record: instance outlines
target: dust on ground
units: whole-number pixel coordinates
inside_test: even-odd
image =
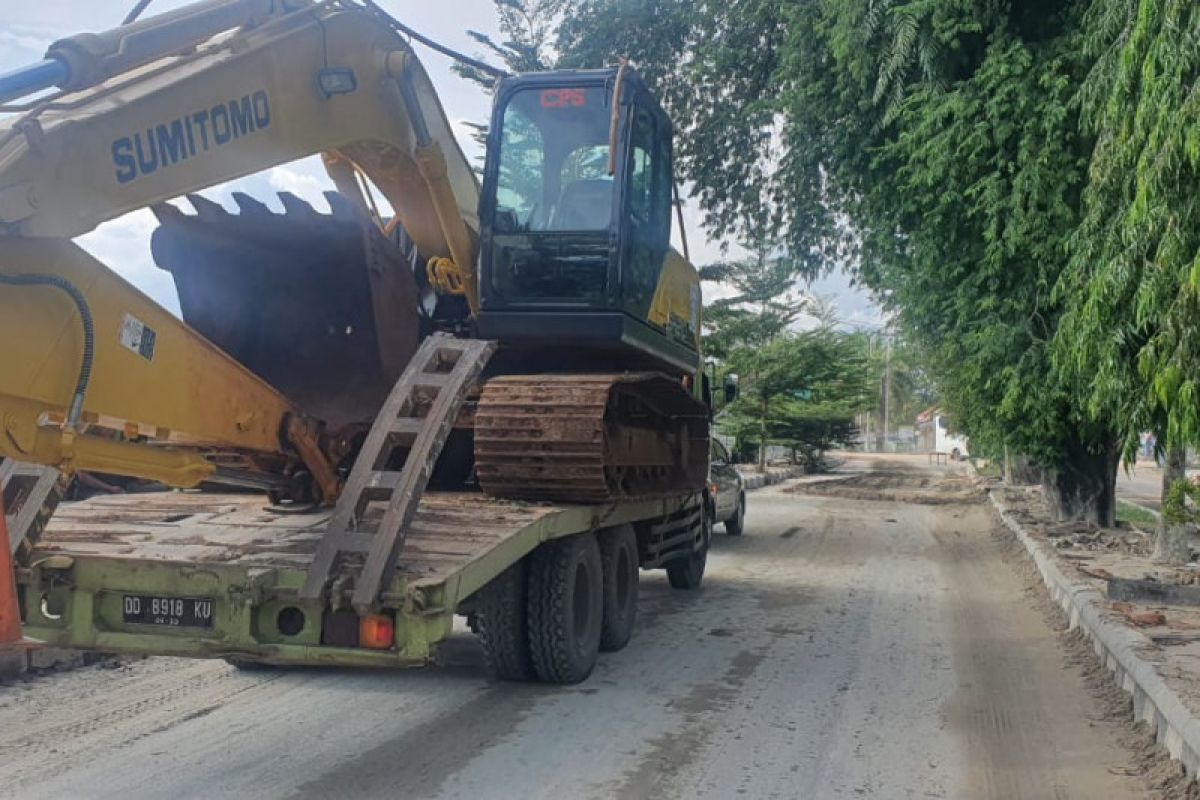
[[[1101,712],[1094,722],[1112,727],[1120,745],[1131,754],[1128,765],[1109,769],[1116,774],[1138,777],[1160,800],[1200,800],[1200,785],[1188,777],[1181,762],[1172,759],[1165,747],[1157,742],[1155,731],[1144,722],[1134,720],[1132,696],[1114,683],[1112,674],[1098,658],[1089,639],[1080,628],[1071,629],[1065,611],[1049,597],[1041,576],[1024,547],[1006,527],[997,526],[992,533],[1009,563],[1025,583],[1026,592],[1051,628],[1055,630],[1064,653],[1064,667],[1077,671]]]
[[[1194,585],[1200,578],[1200,570],[1193,566],[1180,568],[1156,563],[1151,559],[1152,541],[1150,533],[1129,524],[1107,529],[1080,523],[1063,524],[1054,520],[1038,486],[993,488],[1007,511],[1033,538],[1042,541],[1065,575],[1074,582],[1090,586],[1103,594],[1107,594],[1109,578],[1147,580],[1164,585]],[[1157,672],[1193,713],[1200,714],[1200,608],[1156,603],[1105,603],[1104,616],[1111,621],[1123,623],[1145,636],[1145,643],[1138,651],[1139,657],[1153,664]]]
[[[924,456],[884,455],[867,458],[859,454],[849,454],[842,469],[819,480],[797,482],[788,488],[789,492],[859,500],[896,502],[923,505],[965,504],[983,502],[986,497],[978,482],[969,474],[965,465],[957,464],[940,467],[923,463]]]

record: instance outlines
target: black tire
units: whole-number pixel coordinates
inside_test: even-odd
[[[599,546],[593,533],[585,533],[544,543],[530,556],[527,603],[529,643],[533,666],[538,678],[546,683],[571,684],[585,680],[592,671],[598,656],[603,618],[603,571]]]
[[[702,544],[700,549],[692,552],[688,557],[675,560],[667,563],[666,567],[669,583],[673,588],[681,590],[697,590],[701,585],[706,565],[708,547],[711,540],[714,513],[711,507],[706,503],[704,512],[701,517],[702,523]]]
[[[737,507],[733,516],[724,522],[726,534],[732,536],[741,536],[744,530],[744,521],[746,506],[746,499],[744,493],[739,495]]]
[[[603,617],[599,649],[605,652],[614,652],[623,649],[631,638],[636,622],[640,568],[636,533],[631,525],[625,524],[601,533],[598,537],[603,571]]]
[[[528,681],[535,677],[529,650],[526,608],[526,562],[521,560],[504,571],[478,592],[472,627],[481,642],[486,665],[490,673],[499,680],[516,681]]]
[[[276,672],[282,670],[280,666],[254,661],[235,658],[226,658],[225,661],[231,666],[241,672],[252,673],[261,673]]]

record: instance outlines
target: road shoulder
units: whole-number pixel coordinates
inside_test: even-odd
[[[1145,656],[1161,657],[1161,649],[1145,634],[1107,616],[1108,606],[1104,593],[1086,580],[1068,577],[1059,558],[1046,544],[1034,537],[1014,514],[999,491],[992,490],[987,493],[1002,521],[1026,550],[1036,566],[1052,598],[1068,617],[1070,628],[1080,630],[1088,639],[1097,657],[1110,673],[1115,684],[1131,695],[1134,719],[1146,723],[1172,758],[1179,761],[1193,781],[1200,769],[1200,719],[1160,672],[1161,658],[1157,662]]]

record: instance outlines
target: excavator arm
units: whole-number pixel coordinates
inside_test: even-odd
[[[101,35],[73,37],[53,45],[39,70],[65,89],[0,124],[0,342],[0,455],[49,465],[142,477],[184,487],[215,479],[287,491],[286,475],[308,474],[328,503],[339,490],[333,466],[348,453],[348,441],[266,381],[146,297],[69,239],[137,208],[154,207],[161,218],[180,215],[164,201],[320,152],[336,185],[361,206],[360,176],[376,185],[430,271],[463,292],[474,311],[478,186],[428,78],[407,43],[370,8],[347,2],[310,3],[291,0],[209,0]],[[416,292],[410,267],[384,260],[368,269],[371,289],[390,286],[385,302],[376,302],[370,326],[402,326],[407,351],[386,353],[395,377],[417,345]],[[369,250],[384,237],[374,229],[366,234]],[[329,324],[328,336],[352,335]],[[0,96],[13,84],[0,77]]]

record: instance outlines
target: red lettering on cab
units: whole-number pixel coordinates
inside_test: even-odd
[[[549,89],[542,91],[540,98],[542,108],[554,108],[581,107],[585,105],[586,101],[584,89]]]

